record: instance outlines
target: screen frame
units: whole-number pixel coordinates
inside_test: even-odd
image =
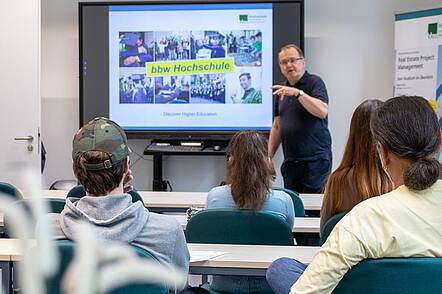
[[[84,103],[83,83],[84,79],[83,74],[83,64],[84,60],[82,50],[83,52],[83,8],[89,6],[97,6],[132,5],[136,6],[149,5],[204,4],[235,4],[258,3],[269,3],[273,4],[288,3],[298,3],[300,6],[300,41],[299,46],[304,53],[305,26],[304,21],[304,0],[246,0],[242,1],[236,0],[226,0],[222,1],[216,0],[202,1],[188,0],[172,0],[168,1],[164,0],[154,0],[152,1],[129,1],[125,2],[121,1],[91,2],[78,2],[79,37],[79,125],[80,129],[85,124],[83,111]],[[176,138],[197,139],[224,139],[228,140],[231,136],[240,130],[177,130],[149,130],[124,130],[130,139],[147,139],[167,138],[172,137]],[[264,134],[268,136],[271,130],[257,130],[257,132]]]

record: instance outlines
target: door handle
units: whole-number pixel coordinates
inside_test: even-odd
[[[32,136],[23,136],[21,137],[15,137],[14,140],[21,141],[33,141],[34,137]]]

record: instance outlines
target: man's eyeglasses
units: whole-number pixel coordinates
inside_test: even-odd
[[[287,66],[289,63],[294,64],[296,64],[298,61],[303,59],[303,57],[299,57],[297,58],[291,58],[283,60],[282,60],[278,63],[283,66]]]

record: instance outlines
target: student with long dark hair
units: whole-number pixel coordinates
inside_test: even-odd
[[[380,195],[391,191],[392,187],[391,182],[387,175],[382,168],[379,159],[370,129],[370,122],[372,113],[384,103],[379,100],[366,100],[357,107],[354,112],[351,121],[349,135],[348,139],[341,162],[338,167],[330,176],[326,185],[320,216],[321,216],[321,231],[326,221],[336,214],[349,211],[357,204],[371,197]]]
[[[254,131],[242,131],[233,136],[230,143],[227,166],[227,185],[213,188],[208,194],[206,205],[206,209],[225,208],[248,209],[258,211],[264,211],[274,213],[282,217],[290,227],[293,227],[294,215],[294,209],[292,199],[284,192],[271,190],[272,181],[275,179],[275,171],[272,162],[268,159],[266,140],[258,133]]]
[[[233,136],[230,143],[227,166],[227,179],[228,185],[213,188],[208,195],[206,205],[206,209],[226,208],[237,209],[247,209],[257,211],[263,211],[272,213],[284,219],[290,228],[293,228],[294,218],[294,208],[292,200],[287,194],[281,191],[275,191],[271,189],[271,184],[275,177],[275,171],[272,163],[268,156],[267,149],[267,142],[260,134],[254,131],[242,131]],[[226,293],[261,293],[270,292],[270,288],[264,278],[225,276],[214,276],[210,287],[214,290]]]
[[[293,259],[283,258],[274,261],[267,271],[267,280],[275,293],[331,293],[348,270],[364,259],[390,257],[442,257],[442,220],[441,216],[442,200],[442,181],[438,180],[441,172],[441,165],[435,158],[441,143],[440,126],[435,112],[424,98],[413,96],[403,96],[388,99],[373,115],[370,125],[383,168],[392,180],[395,190],[380,196],[368,199],[355,206],[336,226],[325,243],[307,267]]]

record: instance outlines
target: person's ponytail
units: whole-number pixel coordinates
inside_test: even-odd
[[[380,143],[389,151],[406,162],[406,160],[411,163],[409,167],[403,171],[403,181],[406,187],[415,190],[424,190],[432,186],[440,177],[441,169],[440,163],[434,158],[441,146],[441,131],[437,115],[427,100],[421,97],[415,96],[401,96],[389,99],[379,108],[373,113],[370,125],[374,140]],[[395,168],[399,169],[400,165]]]
[[[434,158],[420,158],[412,163],[409,167],[404,173],[404,185],[410,189],[417,190],[425,190],[431,186],[437,181],[440,176],[441,172],[441,164]]]

